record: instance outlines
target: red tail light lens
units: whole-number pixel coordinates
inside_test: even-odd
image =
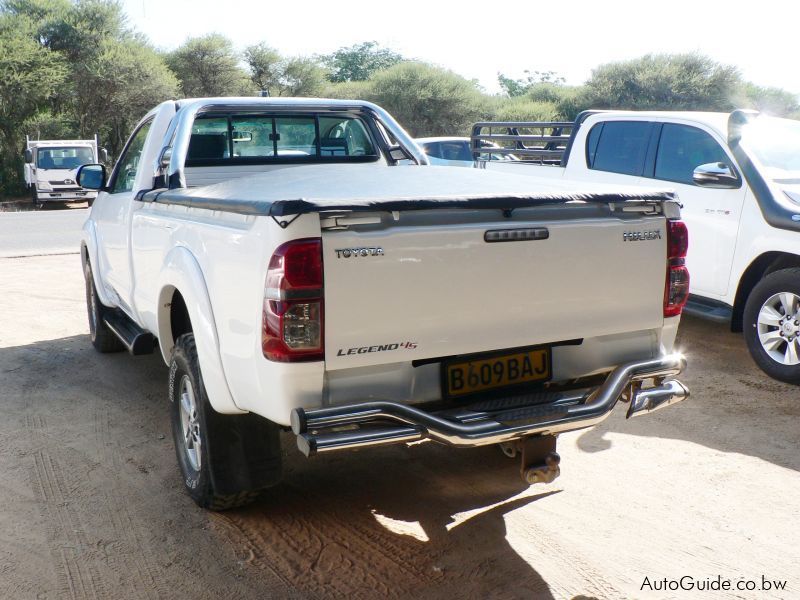
[[[683,221],[675,220],[671,220],[667,222],[668,226],[667,232],[668,250],[668,256],[670,259],[685,258],[688,250],[688,229]]]
[[[271,258],[266,277],[262,319],[262,352],[268,360],[283,362],[315,361],[324,359],[323,332],[324,316],[322,249],[319,237],[290,241],[278,247]]]
[[[684,222],[670,219],[667,223],[667,268],[663,310],[664,317],[671,317],[680,315],[688,299],[690,278],[688,270],[685,265],[685,257],[688,250],[688,231]]]

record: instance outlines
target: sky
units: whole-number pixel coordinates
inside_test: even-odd
[[[287,1],[261,0],[122,0],[130,25],[161,49],[173,50],[188,38],[214,32],[227,36],[238,49],[264,41],[285,56],[327,54],[341,47],[372,40],[405,56],[439,65],[470,79],[477,79],[489,93],[498,93],[497,72],[513,78],[524,78],[524,71],[554,71],[571,85],[585,83],[594,67],[609,62],[630,59],[649,53],[700,52],[717,61],[738,67],[744,78],[759,85],[780,87],[800,95],[800,41],[797,30],[800,19],[800,0],[772,0],[759,2],[688,0],[647,1],[607,0],[600,2],[569,0],[506,0],[502,2],[480,1],[423,0],[338,2],[314,0]]]

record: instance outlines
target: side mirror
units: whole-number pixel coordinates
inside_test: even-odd
[[[102,163],[107,163],[108,161],[108,152],[106,148],[102,147],[98,150],[99,157],[99,161]]]
[[[101,190],[105,187],[106,179],[106,171],[104,166],[100,164],[87,164],[79,167],[76,177],[76,181],[78,185],[86,189],[93,190]]]
[[[724,188],[729,189],[741,187],[741,182],[738,176],[727,163],[720,162],[709,163],[698,166],[693,173],[693,182],[699,186],[711,188]]]
[[[396,162],[406,160],[410,160],[410,157],[402,147],[398,145],[388,147],[388,153],[391,159]]]
[[[29,164],[33,163],[33,153],[31,149],[25,149],[24,153],[24,157],[25,163]]]

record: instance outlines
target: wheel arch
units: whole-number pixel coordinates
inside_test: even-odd
[[[101,268],[99,262],[97,248],[97,236],[94,222],[90,219],[85,222],[83,228],[80,249],[82,268],[84,272],[88,263],[90,265],[97,295],[102,304],[106,306],[116,306],[116,302],[112,301],[108,294],[104,285],[102,285],[101,274]]]
[[[226,379],[219,350],[219,343],[215,318],[202,269],[195,258],[186,247],[175,247],[168,253],[158,280],[157,329],[160,349],[165,362],[170,363],[177,338],[181,335],[190,331],[194,334],[201,371],[209,400],[215,411],[225,414],[238,414],[246,412],[236,406]]]
[[[787,268],[800,267],[800,256],[786,252],[774,251],[761,254],[750,263],[740,278],[735,297],[731,325],[731,331],[740,333],[743,329],[743,318],[745,306],[748,297],[755,286],[763,277],[771,273]]]

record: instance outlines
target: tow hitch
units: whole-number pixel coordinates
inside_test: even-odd
[[[521,456],[520,473],[522,477],[528,484],[545,483],[552,483],[560,474],[560,456],[556,451],[557,435],[532,436],[500,444],[501,449],[506,456],[512,457]]]

